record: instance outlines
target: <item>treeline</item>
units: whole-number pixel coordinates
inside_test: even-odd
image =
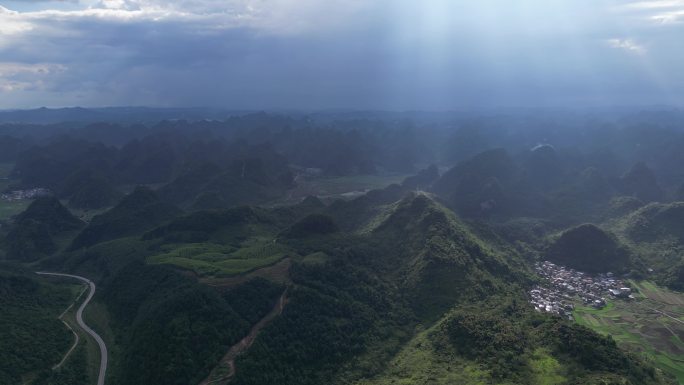
[[[405,338],[414,319],[405,303],[389,285],[368,268],[371,248],[346,246],[344,250],[323,248],[326,253],[334,256],[332,260],[323,264],[309,265],[297,264],[293,266],[291,274],[294,286],[284,313],[264,329],[248,352],[238,357],[236,362],[237,374],[232,383],[243,385],[250,384],[314,384],[329,383],[344,370],[347,378],[358,378],[378,371]],[[371,352],[378,353],[371,358],[364,359],[364,354]]]
[[[65,363],[59,368],[55,370],[47,369],[39,373],[36,379],[32,381],[31,385],[87,385],[92,383],[88,377],[87,355],[85,346],[82,344],[71,353],[71,354]]]
[[[4,238],[5,250],[7,259],[18,260],[25,262],[32,262],[50,255],[58,250],[58,241],[66,234],[72,233],[82,228],[85,224],[77,218],[55,198],[49,196],[36,199],[26,210],[15,217]]]
[[[483,363],[495,382],[534,383],[533,371],[530,365],[539,349],[549,352],[553,358],[562,364],[563,374],[576,383],[596,384],[615,383],[652,384],[661,380],[653,367],[645,365],[641,360],[619,348],[611,337],[600,335],[584,327],[558,318],[534,312],[522,297],[511,295],[493,297],[488,300],[454,310],[445,319],[436,333],[431,336],[436,344],[455,351],[465,357]]]
[[[0,328],[0,384],[21,384],[23,375],[48,369],[53,365],[59,362],[72,343],[73,336],[57,317],[69,304],[72,299],[72,292],[67,286],[52,284],[29,276],[25,273],[5,270],[0,266]]]
[[[284,289],[265,280],[253,280],[223,294],[200,284],[168,268],[134,263],[120,270],[102,289],[102,299],[111,314],[111,324],[115,332],[119,354],[112,358],[112,383],[125,385],[158,383],[184,385],[199,382],[206,377],[230,347],[247,335],[253,323],[267,314],[274,305]]]

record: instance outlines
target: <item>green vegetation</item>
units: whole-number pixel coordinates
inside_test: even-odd
[[[92,383],[87,376],[87,356],[85,346],[79,345],[62,367],[56,370],[44,370],[38,374],[37,378],[31,382],[31,385],[88,385]]]
[[[5,220],[10,218],[20,213],[28,207],[30,203],[29,201],[19,200],[21,201],[10,201],[0,200],[0,220]]]
[[[319,236],[334,233],[339,230],[332,217],[322,214],[311,214],[297,222],[284,232],[283,235],[290,238],[301,238],[314,236]]]
[[[436,202],[426,194],[419,193],[409,195],[391,208],[389,215],[381,215],[384,219],[371,233],[372,237],[383,241],[392,250],[383,262],[387,266],[395,266],[400,269],[394,271],[400,278],[403,288],[408,292],[415,311],[430,320],[435,320],[444,312],[456,304],[460,298],[483,298],[493,291],[504,290],[504,281],[519,282],[523,280],[524,272],[518,270],[517,256],[513,255],[507,258],[497,252],[476,236],[450,211]]]
[[[40,261],[40,265],[43,269],[52,271],[59,270],[79,272],[90,279],[98,282],[111,276],[118,271],[131,263],[141,261],[150,254],[149,249],[150,246],[148,242],[144,242],[135,237],[128,237],[100,243],[91,247],[72,251],[62,251],[51,257]]]
[[[0,178],[6,178],[10,176],[11,172],[14,167],[14,163],[4,163],[0,162]]]
[[[362,236],[335,235],[287,242],[301,255],[324,252],[327,257],[314,263],[295,263],[290,271],[294,286],[285,313],[264,330],[251,349],[237,360],[238,373],[233,381],[238,384],[277,383],[317,384],[322,383],[356,383],[360,384],[419,383],[564,383],[565,379],[590,382],[611,379],[643,384],[660,383],[661,379],[641,361],[621,351],[610,338],[602,338],[586,329],[533,312],[514,284],[503,284],[499,277],[509,276],[512,282],[519,282],[522,277],[451,214],[426,196],[421,194],[408,197],[393,207],[370,233]],[[435,325],[421,332],[420,324]]]
[[[684,260],[681,256],[684,251],[684,202],[675,202],[667,204],[653,203],[642,207],[628,214],[608,222],[624,243],[640,258],[642,266],[642,272],[648,268],[653,269],[653,278],[660,284],[681,291],[684,287]]]
[[[201,277],[226,277],[247,272],[274,264],[292,253],[291,249],[278,239],[279,227],[285,226],[280,217],[292,220],[299,215],[296,211],[269,211],[244,207],[229,210],[198,212],[177,218],[168,224],[147,233],[144,238],[151,246],[146,259],[149,263],[173,265],[194,272]]]
[[[60,318],[80,337],[78,343],[65,359],[59,366],[54,366],[51,368],[46,368],[37,375],[36,379],[31,382],[32,385],[69,385],[71,384],[82,385],[92,384],[93,379],[97,378],[100,363],[99,356],[99,349],[91,337],[80,328],[76,321],[76,313],[80,303],[85,299],[86,287],[82,284],[73,284],[71,279],[49,278],[62,283],[69,283],[72,293],[73,298],[76,300],[71,307],[67,308]]]
[[[8,201],[0,199],[0,221],[8,219],[26,209],[30,203],[29,201],[20,200],[18,201]],[[12,182],[8,179],[4,179],[9,176],[14,166],[12,163],[0,163],[0,193],[4,192],[9,187]]]
[[[102,298],[108,309],[111,318],[110,323],[119,347],[118,354],[111,359],[114,363],[110,383],[115,384],[153,383],[178,384],[197,383],[205,377],[228,348],[247,334],[253,320],[263,317],[271,308],[283,289],[263,280],[251,281],[223,295],[209,289],[175,272],[165,268],[134,263],[122,269],[103,289]],[[249,306],[244,302],[249,297]]]
[[[429,336],[433,329],[429,329],[419,333],[409,342],[403,346],[401,350],[388,364],[386,370],[370,379],[359,380],[355,385],[388,385],[395,384],[399,385],[430,384],[446,385],[451,384],[484,385],[489,383],[490,374],[486,369],[477,364],[461,358],[456,354],[448,352],[440,351],[438,347]]]
[[[533,353],[528,364],[532,373],[531,378],[531,384],[538,385],[557,385],[564,384],[567,380],[562,374],[563,367],[556,358],[552,357],[547,349],[541,348],[537,348]]]
[[[510,181],[518,171],[515,163],[505,149],[494,149],[479,154],[467,161],[462,162],[445,173],[435,184],[433,189],[445,199],[463,215],[472,216],[477,216],[485,214],[482,203],[487,201],[496,202],[490,210],[506,212],[512,210],[510,194],[504,186]]]
[[[306,264],[314,265],[318,265],[323,264],[329,260],[329,256],[326,254],[322,252],[314,252],[316,253],[309,254],[302,258],[301,263]]]
[[[50,370],[51,366],[59,362],[72,343],[73,336],[58,318],[74,299],[71,287],[37,278],[26,273],[2,268],[0,274],[0,348],[0,384],[21,384],[24,379],[35,378],[36,374]]]
[[[287,254],[288,248],[274,242],[272,238],[262,239],[257,238],[246,240],[238,249],[228,246],[208,243],[186,244],[177,245],[167,244],[161,247],[163,253],[149,257],[147,261],[153,264],[167,264],[177,266],[194,272],[200,276],[215,276],[219,277],[240,274],[275,263],[283,258]]]
[[[69,206],[78,209],[87,210],[100,209],[112,206],[123,196],[110,181],[104,176],[89,170],[82,170],[71,175],[64,183],[59,193],[60,197],[68,198]]]
[[[74,240],[69,249],[74,250],[109,240],[134,235],[138,235],[179,215],[181,210],[172,205],[161,202],[154,192],[146,188],[139,187],[132,193],[127,196],[112,209],[100,215],[94,217],[88,225]]]
[[[388,213],[390,208],[405,196],[407,191],[398,185],[391,185],[381,190],[374,190],[356,199],[350,201],[338,200],[329,205],[326,211],[334,218],[335,222],[341,229],[351,232],[367,232],[376,226],[381,222],[381,218]]]
[[[63,128],[69,136],[36,135],[38,145],[29,142],[6,160],[17,163],[17,186],[50,188],[90,223],[82,224],[56,200],[38,200],[14,221],[3,221],[0,258],[13,257],[13,265],[76,273],[95,280],[99,289],[85,316],[106,341],[110,352],[109,385],[150,384],[193,385],[223,368],[219,360],[269,313],[278,315],[260,330],[250,349],[237,357],[233,384],[361,385],[418,384],[594,385],[601,384],[661,385],[671,383],[655,366],[682,379],[684,301],[676,294],[646,282],[634,283],[644,297],[634,302],[612,302],[603,310],[577,306],[577,323],[533,312],[524,293],[538,280],[530,264],[544,257],[588,272],[610,270],[638,277],[654,267],[656,281],[677,288],[684,280],[681,203],[643,205],[642,200],[659,199],[682,181],[657,181],[670,173],[644,136],[623,127],[595,143],[580,135],[566,143],[584,143],[576,149],[537,142],[565,137],[561,129],[549,136],[530,131],[518,136],[496,120],[483,127],[465,120],[443,130],[406,127],[396,130],[402,119],[354,120],[318,128],[317,118],[289,120],[258,113],[221,122],[170,121],[151,127]],[[10,357],[2,375],[43,384],[83,384],[94,377],[98,358],[95,345],[87,337],[59,370],[46,370],[46,365],[58,361],[63,344],[51,303],[58,303],[59,285],[45,296],[35,294],[54,288],[47,280],[29,295],[11,295],[3,330],[20,330],[19,337],[5,333],[1,338],[37,351],[30,359]],[[20,316],[27,313],[46,327],[32,334]],[[640,164],[621,177],[639,158],[654,159],[654,165]],[[407,179],[403,175],[433,162],[438,163]],[[118,201],[118,191],[131,191],[138,184],[144,185]],[[3,359],[15,352],[0,348]],[[258,208],[241,204],[267,204]],[[579,225],[590,221],[602,226]]]
[[[652,170],[647,166],[645,162],[637,162],[622,178],[622,188],[627,195],[633,195],[644,202],[661,201],[664,195],[664,192],[659,185],[656,177]]]
[[[558,319],[545,318],[532,312],[528,305],[515,299],[502,301],[498,299],[481,304],[482,308],[478,312],[471,308],[461,308],[449,315],[444,321],[443,329],[447,334],[453,347],[467,357],[480,362],[486,362],[492,370],[491,376],[499,381],[511,381],[515,383],[533,383],[539,380],[540,371],[551,370],[551,377],[543,380],[558,380],[562,377],[577,378],[601,373],[620,376],[633,382],[643,384],[656,382],[655,373],[636,359],[621,352],[610,338],[601,338],[581,327],[566,323]]]
[[[31,220],[25,220],[18,223],[7,235],[7,255],[9,259],[21,260],[27,262],[31,262],[56,252],[57,248],[46,225],[42,223]]]
[[[380,384],[421,382],[451,383],[553,384],[610,380],[647,384],[662,383],[657,374],[639,360],[621,351],[611,339],[598,337],[586,329],[533,312],[524,299],[523,288],[531,280],[524,261],[481,225],[477,232],[427,193],[412,193],[397,201],[392,198],[405,193],[397,186],[328,207],[310,199],[297,206],[268,209],[243,207],[225,210],[201,211],[160,221],[153,220],[121,232],[121,225],[160,203],[153,194],[141,190],[101,217],[78,237],[96,228],[98,235],[78,248],[43,260],[41,264],[75,270],[98,281],[98,297],[87,317],[111,346],[109,384],[159,383],[176,384],[198,383],[208,375],[231,346],[245,337],[253,325],[271,310],[285,287],[268,280],[290,284],[285,310],[262,330],[251,348],[236,360],[235,384],[309,384],[332,383]],[[64,369],[64,378],[70,378],[69,365],[88,370],[92,378],[94,350],[86,343]],[[281,266],[272,275],[269,267]],[[178,268],[195,272],[194,277]]]
[[[371,385],[428,383],[447,384],[567,384],[570,379],[574,383],[601,383],[609,379],[621,383],[647,384],[660,382],[658,375],[632,356],[621,351],[610,338],[603,338],[581,327],[533,312],[524,301],[511,297],[506,298],[498,297],[458,308],[450,312],[432,327],[415,335],[389,363],[382,373],[367,380],[360,380],[356,384]]]
[[[75,217],[54,197],[42,197],[34,201],[27,209],[17,216],[6,237],[6,250],[8,259],[15,259],[27,262],[31,262],[52,254],[58,249],[56,242],[59,237],[65,233],[72,232],[82,227],[83,223]]]
[[[291,185],[292,176],[286,166],[281,163],[271,163],[258,159],[243,159],[234,161],[227,167],[223,167],[213,162],[202,164],[187,171],[158,191],[163,199],[183,207],[190,207],[194,209],[217,209],[226,208],[242,204],[258,204],[274,200],[281,196],[285,189]]]
[[[396,175],[360,175],[336,177],[313,177],[304,179],[299,181],[293,190],[289,192],[287,202],[296,202],[308,196],[317,196],[323,199],[329,200],[335,198],[349,199],[357,197],[362,193],[369,190],[382,189],[393,184],[399,184],[410,175],[402,174]]]
[[[610,335],[621,346],[642,356],[648,361],[665,372],[677,377],[679,383],[684,382],[684,344],[680,338],[684,335],[684,295],[657,286],[647,281],[637,282],[630,282],[638,292],[634,301],[615,300],[611,302],[606,308],[599,310],[580,306],[576,307],[574,315],[577,322],[605,335]]]
[[[31,385],[87,385],[93,382],[88,380],[86,364],[87,357],[86,350],[81,344],[71,355],[67,361],[58,370],[52,370],[48,369],[41,371],[31,383]]]
[[[396,296],[378,278],[370,275],[363,262],[364,256],[362,250],[347,250],[348,257],[321,265],[295,265],[292,269],[292,279],[295,285],[289,296],[289,301],[284,313],[265,329],[245,355],[238,357],[236,364],[239,369],[234,380],[235,384],[261,384],[265,383],[312,384],[327,383],[337,375],[342,374],[349,378],[377,370],[395,349],[405,332],[408,320],[406,310],[392,300]],[[380,356],[362,362],[352,359],[374,348]],[[387,344],[386,338],[394,340],[394,344]]]
[[[622,272],[628,269],[630,261],[627,250],[619,244],[615,237],[596,226],[591,224],[584,224],[563,232],[553,243],[547,252],[547,256],[550,261],[582,271],[593,273],[618,272]]]
[[[97,300],[90,302],[83,315],[84,322],[95,330],[105,342],[108,350],[109,357],[118,357],[120,353],[120,349],[118,342],[110,324],[111,317],[105,304]],[[99,374],[100,360],[99,345],[87,334],[81,333],[84,344],[85,356],[85,364],[90,382],[96,380]],[[105,380],[108,382],[111,377],[112,371],[108,370]],[[68,321],[75,323],[75,312]]]
[[[54,235],[59,233],[76,230],[80,228],[85,224],[72,215],[70,211],[65,207],[55,197],[42,197],[37,199],[23,212],[16,217],[16,222],[21,223],[22,221],[31,220],[45,225],[49,233]]]

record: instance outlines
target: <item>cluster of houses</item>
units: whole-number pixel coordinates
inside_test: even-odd
[[[555,314],[572,319],[573,303],[580,299],[585,305],[600,309],[606,306],[606,297],[623,298],[632,298],[631,289],[611,273],[594,276],[546,261],[534,264],[537,274],[546,279],[547,284],[534,287],[530,292],[530,302],[537,310]]]
[[[24,190],[19,190],[7,192],[0,195],[0,199],[7,201],[29,200],[51,195],[51,191],[47,189],[43,188],[34,188],[30,189]]]

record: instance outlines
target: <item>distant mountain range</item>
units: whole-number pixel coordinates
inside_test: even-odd
[[[77,107],[63,108],[49,108],[43,107],[35,109],[9,110],[0,110],[0,123],[52,124],[66,122],[81,122],[85,123],[100,122],[131,123],[148,123],[166,120],[185,120],[194,121],[207,119],[212,120],[223,120],[229,117],[247,113],[247,111],[241,111],[211,108],[162,108],[140,107],[120,107],[86,108]]]
[[[269,109],[270,113],[280,113],[291,116],[304,115],[319,121],[327,122],[343,119],[411,119],[417,122],[445,122],[456,118],[471,119],[485,115],[528,116],[532,115],[539,116],[565,114],[567,119],[574,119],[582,115],[599,116],[618,120],[628,118],[633,122],[668,123],[684,118],[682,109],[670,106],[655,105],[634,107],[628,106],[580,109],[496,108],[469,110],[456,109],[448,111],[392,111],[335,109],[304,111]],[[155,123],[165,120],[185,120],[189,121],[212,120],[225,120],[231,117],[263,111],[262,109],[242,110],[214,107],[146,107],[119,106],[93,108],[75,107],[53,108],[42,107],[31,109],[0,109],[0,124],[15,123],[31,124],[82,123],[104,122],[113,123]]]

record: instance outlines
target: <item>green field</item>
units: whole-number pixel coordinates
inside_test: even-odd
[[[603,334],[610,335],[623,347],[643,355],[648,360],[652,361],[658,368],[677,377],[679,383],[684,383],[684,294],[673,292],[657,286],[650,282],[630,282],[638,290],[634,300],[612,300],[606,308],[599,310],[581,306],[577,306],[574,313],[575,321]]]
[[[164,252],[148,258],[148,263],[155,264],[168,264],[192,271],[202,277],[212,276],[217,277],[225,277],[244,273],[273,264],[284,258],[287,254],[288,249],[274,242],[273,238],[250,238],[243,243],[240,248],[212,243],[181,244],[165,245],[162,248]]]
[[[15,201],[9,202],[0,199],[0,220],[7,219],[21,212],[27,208],[31,201]],[[10,181],[4,178],[8,177],[12,170],[14,165],[10,163],[0,163],[0,193],[5,191],[10,186]]]
[[[339,177],[319,177],[298,179],[296,183],[296,187],[289,191],[286,197],[272,203],[275,205],[298,202],[305,197],[310,196],[316,196],[322,199],[330,200],[335,199],[351,199],[360,195],[370,190],[384,188],[392,184],[398,184],[411,175],[400,174],[395,175],[363,175]]]
[[[18,201],[8,202],[0,199],[0,220],[8,219],[11,217],[20,213],[26,209],[30,203],[30,201]]]

